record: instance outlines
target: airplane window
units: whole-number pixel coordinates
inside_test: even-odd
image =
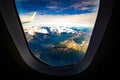
[[[86,53],[87,53],[87,49],[89,45],[90,40],[97,16],[98,11],[99,7],[99,1],[101,0],[15,0],[16,6],[22,25],[26,38],[28,46],[30,49],[32,53],[30,53],[34,56],[40,61],[51,66],[56,67],[60,67],[67,66],[78,63],[79,62],[84,58]]]

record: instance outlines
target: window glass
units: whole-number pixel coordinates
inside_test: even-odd
[[[90,40],[95,23],[98,11],[99,5],[99,0],[15,0],[16,6],[22,25],[26,38],[28,46],[30,49],[33,55],[39,60],[51,66],[59,67],[73,65],[71,64],[76,64],[76,63],[81,61],[84,57],[87,51],[87,50]]]

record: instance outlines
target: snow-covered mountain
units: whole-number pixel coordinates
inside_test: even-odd
[[[75,33],[79,31],[84,30],[84,28],[82,27],[74,27],[60,26],[48,26],[50,27],[46,26],[34,26],[30,27],[23,27],[25,32],[26,32],[31,35],[35,35],[35,33],[49,34],[50,33],[64,33],[62,32],[69,33]]]

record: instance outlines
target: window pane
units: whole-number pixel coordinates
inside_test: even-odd
[[[51,66],[55,66],[58,67],[71,65],[81,61],[84,57],[87,51],[87,50],[90,40],[94,26],[96,19],[98,11],[99,5],[99,0],[15,0],[16,4],[16,6],[22,25],[29,47],[33,55],[42,62],[43,62]]]

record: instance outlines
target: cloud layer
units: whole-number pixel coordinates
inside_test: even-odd
[[[74,26],[89,27],[93,27],[94,26],[97,15],[97,13],[87,13],[89,14],[85,14],[71,15],[37,15],[35,18],[34,22],[32,23],[29,23],[28,26],[30,24],[32,27],[32,25],[41,26],[39,25],[44,26],[68,26],[69,27]],[[29,15],[22,15],[20,16],[21,20],[21,21],[25,21],[26,19],[30,19],[31,16]]]

